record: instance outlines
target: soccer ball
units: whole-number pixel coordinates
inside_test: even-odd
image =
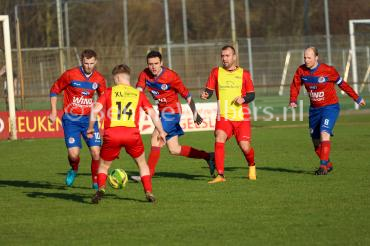
[[[128,180],[128,176],[126,172],[122,169],[115,169],[111,171],[108,176],[108,180],[111,187],[116,189],[120,189],[124,188]]]

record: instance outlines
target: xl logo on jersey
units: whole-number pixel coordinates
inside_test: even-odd
[[[90,93],[87,91],[82,91],[81,94],[85,96],[88,96]]]
[[[115,91],[115,97],[123,97],[122,93],[120,92],[122,91]]]
[[[91,98],[85,98],[82,96],[80,97],[73,97],[73,102],[74,104],[85,105],[91,105],[93,101],[93,99]]]
[[[321,92],[315,92],[311,91],[310,90],[309,95],[311,99],[311,100],[316,101],[320,101],[324,100],[325,93],[323,91]]]

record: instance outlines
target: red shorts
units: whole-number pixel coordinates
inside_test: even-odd
[[[111,161],[119,157],[120,152],[122,147],[124,147],[127,153],[133,158],[137,158],[144,153],[144,147],[140,133],[137,128],[121,127],[113,127],[104,130],[103,140],[103,144],[101,148],[100,155],[102,159],[107,161]]]
[[[251,141],[251,125],[250,120],[238,121],[232,121],[226,120],[222,117],[220,117],[220,119],[216,121],[215,131],[220,130],[224,131],[227,135],[228,139],[232,137],[232,135],[235,135],[235,137],[238,142],[243,141]]]

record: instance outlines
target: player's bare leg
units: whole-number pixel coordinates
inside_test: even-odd
[[[167,146],[170,153],[170,154],[174,155],[188,157],[186,158],[202,159],[206,161],[209,167],[211,176],[212,176],[213,178],[215,169],[214,160],[214,153],[209,153],[205,151],[196,149],[190,146],[182,145],[180,145],[178,136],[174,136],[168,140],[167,141]]]
[[[180,155],[181,151],[181,146],[178,141],[178,136],[175,136],[171,138],[172,139],[167,140],[167,146],[169,151],[171,155]]]
[[[328,132],[324,131],[323,130],[320,134],[321,145],[320,149],[320,167],[315,172],[316,175],[325,175],[330,171],[332,170],[332,165],[329,165],[330,145],[330,135]]]
[[[91,158],[91,167],[92,185],[93,189],[98,190],[97,175],[99,166],[100,152],[100,146],[92,146],[88,149],[90,150]]]
[[[68,158],[71,168],[67,173],[66,177],[65,182],[67,186],[72,186],[75,179],[77,175],[79,165],[80,161],[79,155],[80,153],[80,148],[78,147],[70,147],[72,148],[68,148]]]
[[[101,159],[100,158],[100,162],[97,175],[98,190],[97,191],[92,198],[91,202],[95,204],[99,203],[99,202],[102,198],[105,192],[106,183],[108,172],[109,169],[112,163],[112,161],[108,161]]]
[[[251,180],[256,180],[256,170],[254,158],[254,150],[251,146],[251,145],[250,141],[240,141],[238,144],[244,155],[248,163],[249,169],[248,174],[248,178]]]
[[[159,140],[159,133],[157,129],[155,129],[152,134],[151,139],[151,150],[148,159],[148,164],[151,176],[153,176],[155,172],[155,168],[158,162],[160,157],[160,153],[162,145],[162,144]],[[137,182],[140,182],[141,180],[140,176],[132,176],[130,177],[133,181]]]
[[[215,163],[218,174],[213,180],[208,182],[210,184],[222,182],[227,181],[224,177],[224,172],[225,146],[224,146],[226,141],[227,141],[227,133],[221,130],[216,130],[215,135]]]
[[[149,202],[155,202],[156,200],[153,194],[152,193],[152,185],[150,171],[145,159],[145,153],[143,153],[143,154],[136,158],[135,159],[137,165],[139,169],[141,180],[144,190],[146,198]]]

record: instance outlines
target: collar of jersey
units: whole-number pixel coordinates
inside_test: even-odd
[[[309,69],[311,74],[315,72],[316,72],[320,65],[320,63],[318,63],[318,64],[315,68],[311,69]]]
[[[89,77],[86,76],[86,74],[83,69],[81,65],[80,67],[79,67],[82,74],[84,76],[86,80],[88,80],[92,77],[94,72],[95,72],[95,69],[94,69]]]
[[[157,82],[160,77],[161,77],[164,72],[165,72],[166,68],[162,66],[162,68],[161,66],[162,70],[160,74],[158,76],[154,77],[154,81],[152,82]]]
[[[228,70],[223,67],[220,67],[227,72],[232,73],[240,69],[240,67],[238,66],[236,66],[236,69],[232,70],[233,71]]]

